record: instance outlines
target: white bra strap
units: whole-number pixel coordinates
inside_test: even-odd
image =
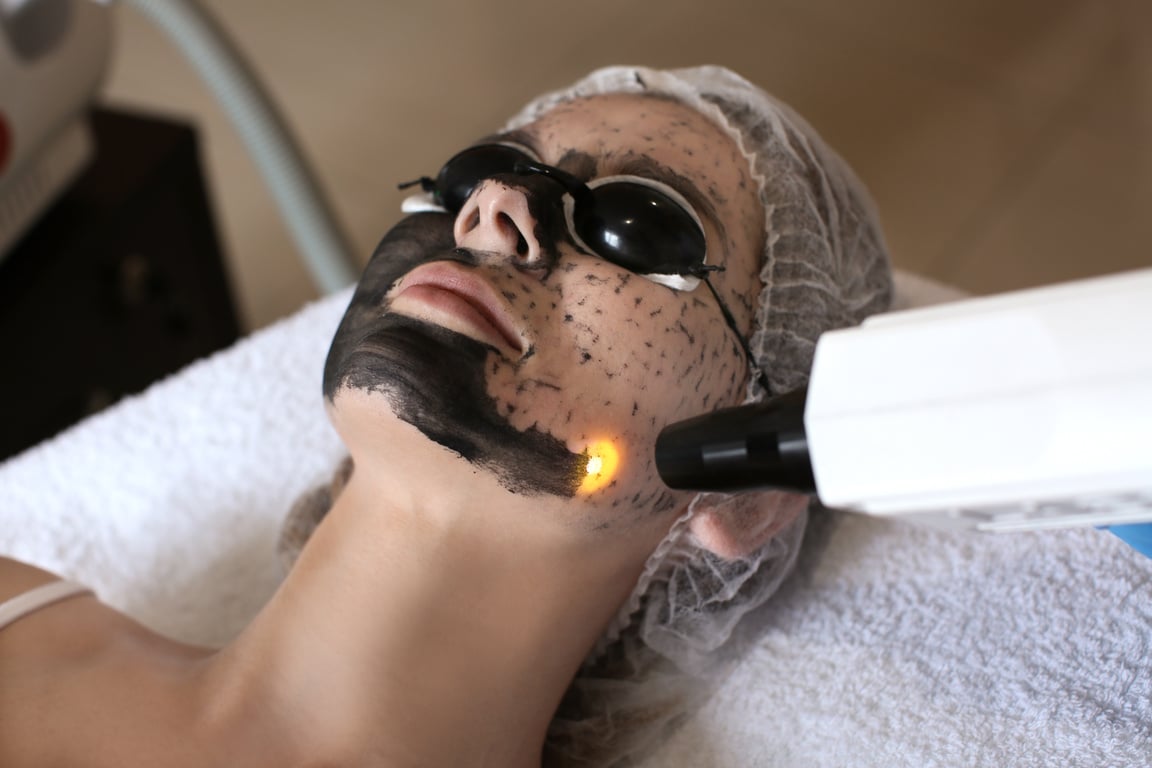
[[[29,590],[0,604],[0,630],[29,614],[56,602],[81,595],[92,594],[92,590],[82,585],[63,580],[58,580]]]

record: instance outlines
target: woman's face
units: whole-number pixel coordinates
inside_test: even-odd
[[[354,455],[364,419],[381,420],[380,397],[389,405],[382,422],[397,418],[441,446],[446,473],[455,466],[492,477],[516,497],[557,503],[574,522],[594,530],[615,527],[681,509],[690,495],[666,490],[655,471],[653,449],[658,433],[667,423],[741,402],[748,374],[744,351],[705,284],[686,292],[664,286],[582,249],[567,232],[558,185],[542,177],[502,174],[480,183],[457,215],[430,213],[410,215],[389,233],[375,252],[332,345],[325,371],[325,390],[336,423]],[[523,147],[545,164],[557,167],[585,182],[621,174],[653,178],[672,187],[694,206],[706,234],[708,263],[725,268],[709,277],[746,335],[758,296],[763,213],[745,160],[729,136],[691,108],[663,98],[609,94],[563,104],[518,131],[486,139]],[[588,479],[590,458],[601,458],[599,475]]]

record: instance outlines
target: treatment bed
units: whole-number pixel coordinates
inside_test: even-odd
[[[825,512],[813,518],[796,573],[771,601],[756,650],[737,667],[710,702],[644,764],[653,768],[795,766],[1152,766],[1152,562],[1106,532],[1088,529],[1028,534],[945,533],[857,516]],[[323,412],[319,381],[326,348],[350,294],[346,291],[326,298],[0,465],[0,551],[92,586],[103,600],[167,635],[196,644],[221,644],[233,636],[271,594],[282,574],[274,547],[283,515],[301,492],[327,479],[343,451]],[[900,307],[956,298],[956,293],[916,277],[899,275]]]

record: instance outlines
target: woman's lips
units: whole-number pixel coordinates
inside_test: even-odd
[[[435,262],[417,267],[401,279],[398,291],[391,300],[389,309],[392,311],[430,321],[500,349],[510,350],[517,357],[523,354],[525,344],[522,335],[513,322],[510,309],[492,287],[468,269],[451,262]]]

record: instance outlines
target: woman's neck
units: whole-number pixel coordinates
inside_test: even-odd
[[[576,537],[535,536],[530,522],[519,532],[500,511],[483,509],[421,510],[388,507],[382,490],[354,477],[276,595],[242,635],[209,662],[204,676],[208,718],[240,739],[251,738],[253,751],[267,751],[269,737],[288,752],[342,764],[538,766],[545,732],[559,700],[587,652],[639,576],[636,556]]]

